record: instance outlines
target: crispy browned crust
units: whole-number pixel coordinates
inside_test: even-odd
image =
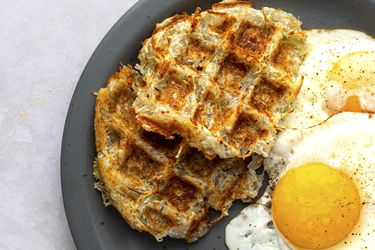
[[[305,34],[300,28],[300,23],[295,17],[280,10],[265,8],[258,10],[251,9],[251,2],[239,1],[225,1],[213,5],[212,9],[203,12],[198,10],[190,16],[186,14],[174,16],[158,25],[152,37],[146,41],[139,55],[141,63],[139,67],[144,76],[146,86],[138,90],[134,106],[139,121],[145,129],[168,137],[177,134],[183,137],[186,143],[202,152],[210,159],[217,155],[222,158],[245,157],[255,153],[267,156],[275,137],[279,120],[289,112],[291,104],[300,90],[301,82],[298,73],[305,51]],[[238,124],[242,125],[243,129],[238,129]],[[245,117],[252,117],[252,119],[242,119]]]
[[[228,2],[222,1],[224,2],[217,3],[212,6],[213,9],[224,9],[236,7],[252,7],[252,1],[226,1]]]
[[[247,165],[251,159],[222,159],[216,158],[209,160],[200,152],[183,144],[182,138],[158,130],[159,134],[145,131],[138,123],[132,105],[136,97],[136,91],[145,84],[140,76],[129,66],[123,66],[114,75],[109,78],[107,87],[102,89],[98,92],[95,116],[95,127],[96,145],[98,153],[97,161],[94,167],[94,173],[98,181],[96,187],[103,192],[106,202],[116,208],[131,227],[137,230],[150,233],[159,241],[166,236],[177,238],[182,238],[190,242],[196,240],[207,232],[215,222],[227,214],[228,209],[234,200],[239,199],[248,202],[254,198],[261,184],[261,178],[256,176],[254,170]],[[212,222],[210,208],[220,211],[223,216]],[[153,126],[151,122],[147,126]]]
[[[167,28],[175,25],[179,22],[185,21],[185,20],[189,18],[189,15],[186,13],[182,13],[184,14],[176,15],[174,16],[169,19],[168,20],[167,22],[163,22],[163,24],[157,24],[155,30],[154,28],[153,34],[155,34],[159,32],[160,31],[167,29]]]

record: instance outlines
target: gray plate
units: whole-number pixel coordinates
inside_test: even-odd
[[[130,228],[117,212],[112,208],[104,208],[99,192],[93,189],[92,165],[95,155],[93,125],[95,98],[91,93],[104,86],[107,79],[118,67],[120,62],[134,64],[137,60],[137,55],[143,40],[150,36],[155,24],[172,15],[183,12],[193,12],[195,7],[199,6],[206,10],[215,0],[141,0],[130,9],[113,27],[98,46],[88,63],[81,77],[73,95],[66,121],[63,139],[61,157],[61,178],[65,209],[72,234],[77,248],[90,250],[101,249],[226,249],[224,238],[225,225],[239,212],[244,205],[237,201],[230,211],[231,215],[220,222],[203,238],[192,244],[188,244],[181,240],[166,239],[161,243],[157,243],[150,235],[136,231]],[[361,30],[373,35],[375,31],[375,0],[281,0],[277,1],[267,0],[263,1],[259,0],[255,2],[255,7],[269,6],[283,9],[292,13],[303,21],[303,28],[344,28]]]

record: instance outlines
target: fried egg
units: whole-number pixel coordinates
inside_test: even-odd
[[[311,30],[306,32],[307,36],[307,54],[300,68],[300,74],[305,78],[300,92],[293,105],[294,111],[289,114],[282,122],[282,127],[287,128],[306,128],[320,123],[332,115],[342,111],[355,112],[375,112],[375,39],[372,37],[362,32],[351,30],[341,30]]]
[[[270,234],[277,238],[278,234],[282,236],[286,244],[293,249],[371,249],[375,244],[375,118],[371,114],[344,112],[335,115],[319,125],[304,129],[287,129],[279,134],[278,139],[264,165],[270,176],[272,192],[272,208],[260,215],[254,212],[246,217],[256,217],[257,221],[268,220],[271,216],[275,226],[272,233],[247,226],[234,228],[231,224],[238,224],[241,219],[244,226],[253,223],[240,215],[227,226],[226,236],[227,244],[230,249],[254,249],[245,247],[246,238],[238,236],[237,239],[230,236],[236,233],[240,235],[246,235],[258,234],[257,238],[268,239]],[[233,239],[239,242],[237,247],[233,247]],[[254,206],[248,211],[259,209]],[[268,249],[281,249],[276,246]]]

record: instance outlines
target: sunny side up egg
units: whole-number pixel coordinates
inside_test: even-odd
[[[362,32],[351,30],[313,30],[307,31],[307,53],[303,63],[300,69],[300,75],[304,77],[304,81],[300,92],[293,105],[294,111],[289,114],[282,122],[281,127],[288,128],[292,127],[297,128],[305,128],[318,124],[334,114],[342,111],[355,112],[371,112],[375,113],[375,39],[372,37]]]
[[[281,133],[269,156],[265,161],[264,166],[276,185],[272,198],[272,215],[276,228],[292,246],[298,249],[370,249],[375,246],[375,117],[369,114],[344,112],[335,115],[320,125],[305,129],[287,129]]]
[[[257,204],[245,209],[243,213],[230,222],[226,229],[226,241],[229,249],[286,249],[280,241],[280,234],[290,249],[373,249],[375,245],[375,119],[371,114],[343,112],[335,115],[319,125],[305,129],[287,129],[281,133],[268,158],[265,159],[264,165],[272,180],[271,187],[274,188],[272,196],[272,208]],[[251,240],[252,244],[247,244],[252,237],[263,240]],[[275,227],[272,229],[272,220]]]

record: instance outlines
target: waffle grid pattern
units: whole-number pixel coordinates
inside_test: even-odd
[[[185,142],[203,152],[209,159],[218,155],[222,158],[245,157],[255,153],[266,156],[274,141],[278,121],[289,111],[291,103],[299,90],[301,79],[297,76],[299,66],[302,60],[305,35],[300,29],[300,22],[291,15],[282,11],[269,8],[258,10],[251,8],[251,4],[246,2],[236,3],[221,3],[214,5],[212,9],[204,12],[197,10],[192,16],[185,14],[175,16],[157,25],[152,37],[145,41],[139,56],[141,64],[137,67],[144,76],[146,86],[139,90],[134,105],[139,121],[146,130],[155,132],[171,139],[176,134],[183,136]]]
[[[94,166],[94,174],[98,181],[95,187],[103,192],[106,203],[112,205],[118,210],[129,225],[138,230],[148,232],[158,240],[166,236],[194,241],[206,233],[213,224],[227,214],[228,209],[234,200],[241,199],[246,202],[250,202],[256,195],[261,185],[262,177],[256,175],[254,169],[259,166],[251,157],[244,159],[237,158],[208,160],[202,153],[184,144],[181,138],[168,139],[158,134],[146,131],[137,123],[132,105],[136,97],[136,90],[145,84],[140,76],[129,66],[124,66],[109,79],[107,87],[98,91],[95,121],[96,143],[98,154],[97,160]],[[218,218],[213,218],[212,210],[218,210],[222,215]]]

